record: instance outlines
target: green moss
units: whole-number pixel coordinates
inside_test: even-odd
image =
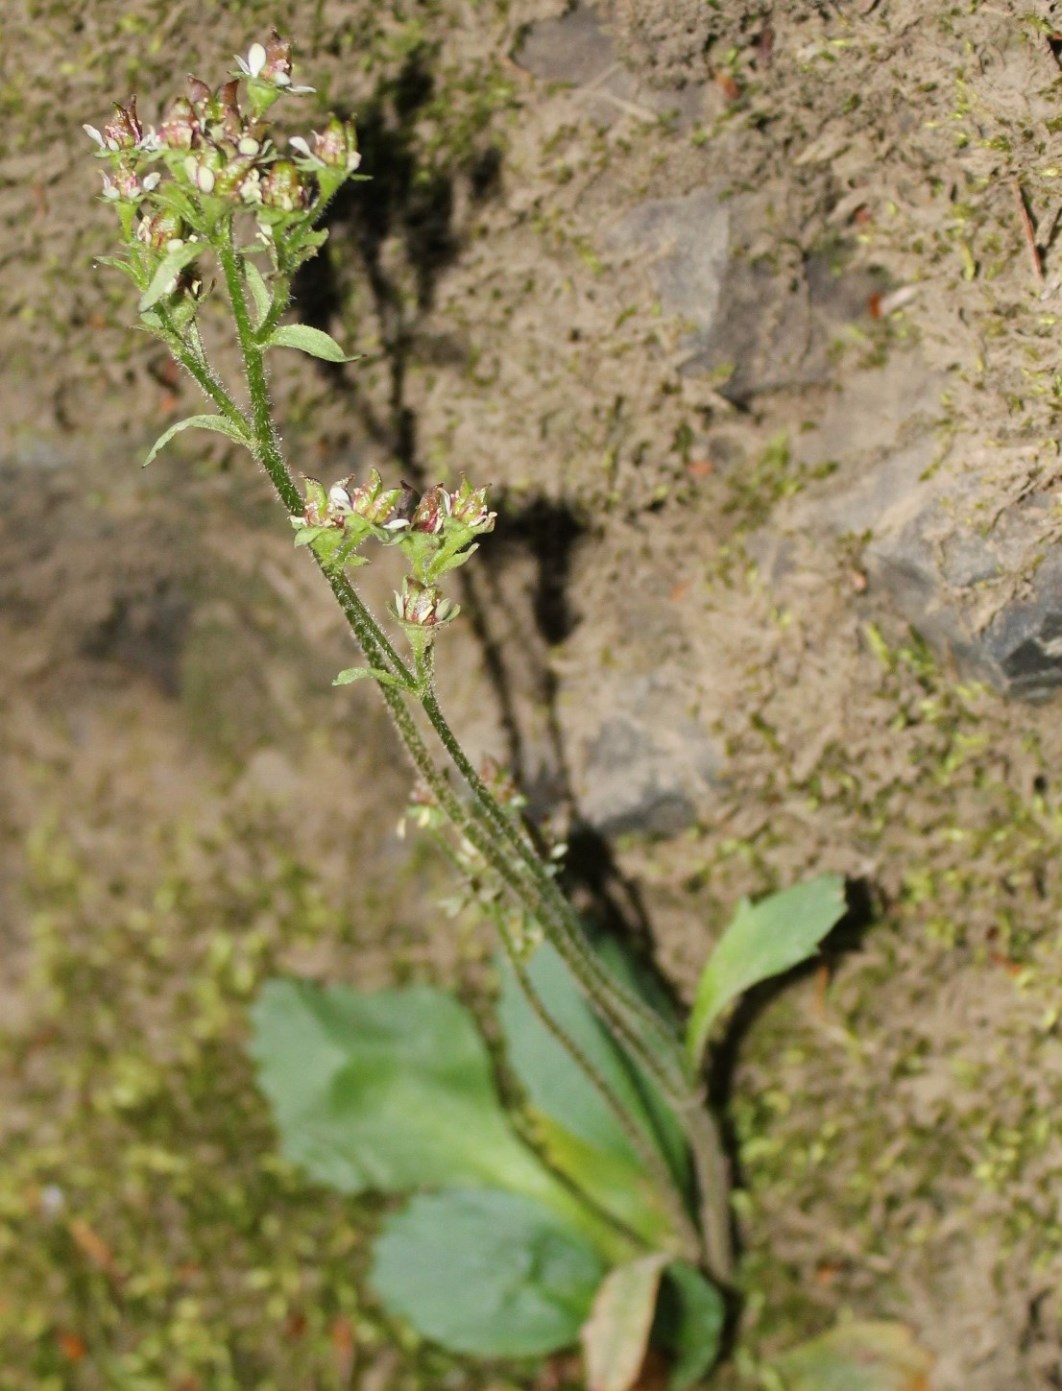
[[[396,1336],[366,1300],[363,1278],[368,1237],[379,1214],[373,1201],[349,1200],[307,1184],[283,1162],[243,1049],[247,1001],[293,949],[327,941],[339,950],[354,940],[353,908],[327,901],[309,869],[285,856],[267,824],[224,827],[242,846],[243,871],[223,848],[176,828],[153,833],[171,866],[147,903],[121,879],[101,880],[56,831],[42,826],[30,841],[34,1015],[28,1027],[0,1038],[19,1102],[5,1106],[0,1196],[0,1341],[5,1391],[77,1388],[81,1391],[285,1391],[294,1386],[328,1390],[349,1383],[351,1357],[364,1370]],[[407,1345],[393,1385],[432,1384],[451,1367]]]

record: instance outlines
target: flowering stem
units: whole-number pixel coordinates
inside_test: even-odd
[[[427,666],[414,671],[403,661],[343,572],[318,562],[368,663],[399,678],[406,689],[379,682],[380,693],[412,762],[457,831],[469,841],[514,897],[539,923],[595,1009],[669,1101],[692,1149],[704,1210],[705,1257],[709,1272],[724,1282],[730,1277],[729,1219],[725,1164],[714,1123],[705,1110],[703,1097],[689,1073],[679,1041],[652,1010],[617,983],[588,947],[578,916],[559,889],[551,869],[490,792],[458,742],[437,701]],[[217,253],[231,304],[249,393],[249,417],[242,414],[214,376],[201,353],[176,334],[175,355],[224,415],[250,432],[252,452],[268,474],[286,510],[294,517],[304,513],[305,502],[284,459],[273,417],[260,338],[249,313],[240,255],[233,245],[231,223],[218,230]],[[471,814],[456,795],[426,745],[407,701],[414,692],[444,749],[471,793]],[[663,1164],[632,1126],[620,1103],[591,1071],[590,1075],[607,1104],[616,1111],[649,1174],[661,1179]],[[577,1064],[585,1070],[586,1061],[536,998],[529,995],[532,1007]],[[669,1175],[665,1191],[678,1236],[688,1245],[691,1229]],[[511,942],[502,941],[520,979],[526,975]]]

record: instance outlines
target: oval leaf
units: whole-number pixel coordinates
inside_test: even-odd
[[[507,1189],[533,1197],[596,1240],[607,1253],[626,1252],[630,1246],[575,1199],[510,1128],[494,1088],[489,1055],[469,1013],[447,993],[422,985],[363,994],[344,987],[320,988],[306,981],[268,981],[252,1010],[253,1034],[250,1050],[258,1065],[259,1083],[271,1103],[286,1157],[303,1167],[312,1177],[345,1192],[404,1192],[417,1187],[478,1185]]]
[[[612,1270],[602,1284],[595,1298],[592,1311],[581,1333],[589,1391],[630,1391],[637,1380],[647,1352],[661,1276],[668,1258],[661,1253],[652,1253]]]
[[[327,333],[304,324],[293,324],[280,326],[269,337],[267,347],[289,347],[299,350],[319,359],[335,363],[353,361],[354,357],[346,355],[338,343]]]
[[[813,955],[818,945],[846,911],[843,880],[837,876],[826,875],[775,894],[754,905],[742,899],[734,917],[715,948],[700,979],[687,1031],[687,1045],[691,1061],[697,1066],[714,1025],[728,1004],[750,987],[799,965]]]
[[[581,1237],[547,1209],[523,1196],[487,1189],[476,1191],[453,1190],[414,1198],[404,1211],[388,1219],[376,1246],[371,1282],[390,1311],[408,1320],[424,1336],[457,1353],[480,1357],[520,1357],[540,1355],[574,1344],[605,1269],[602,1259]]]
[[[146,467],[169,442],[177,434],[189,428],[200,428],[223,434],[245,447],[249,447],[248,437],[239,426],[225,417],[214,414],[187,417],[168,428],[155,442],[141,467]]]

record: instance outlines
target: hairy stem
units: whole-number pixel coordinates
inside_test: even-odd
[[[707,1263],[710,1273],[725,1281],[731,1268],[726,1168],[716,1129],[689,1074],[680,1042],[649,1007],[617,983],[589,948],[577,914],[561,892],[549,867],[486,787],[454,735],[436,699],[430,680],[421,680],[400,657],[344,573],[326,567],[315,557],[368,663],[412,687],[442,745],[472,795],[472,815],[462,804],[426,745],[409,706],[407,691],[379,682],[380,693],[411,760],[456,830],[474,847],[520,905],[540,924],[592,1005],[673,1107],[693,1152],[705,1214]],[[179,338],[174,353],[224,415],[250,429],[253,453],[268,475],[289,515],[301,516],[305,504],[282,452],[272,412],[262,347],[249,313],[240,258],[232,243],[231,227],[219,238],[218,255],[233,312],[249,392],[250,419],[240,412],[210,370],[202,354]],[[576,1065],[582,1065],[577,1051],[565,1044]]]

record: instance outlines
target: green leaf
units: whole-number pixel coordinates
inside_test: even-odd
[[[629,1391],[636,1382],[646,1356],[662,1271],[667,1262],[665,1254],[657,1252],[642,1257],[610,1271],[596,1295],[591,1314],[581,1331],[589,1391]]]
[[[140,267],[122,258],[116,257],[103,256],[95,258],[94,267],[104,267],[116,269],[124,274],[136,284],[138,288],[143,289],[143,274]]]
[[[845,912],[844,883],[838,876],[826,875],[775,894],[754,905],[744,898],[711,956],[700,979],[687,1031],[687,1048],[692,1062],[697,1066],[712,1029],[725,1007],[744,991],[807,960]]]
[[[244,446],[249,448],[249,440],[244,431],[235,423],[220,415],[208,414],[187,417],[168,428],[155,442],[141,467],[146,467],[169,442],[177,434],[189,428],[201,428],[225,435]]]
[[[142,295],[139,302],[139,308],[141,312],[149,309],[171,292],[173,282],[182,270],[203,253],[204,245],[200,242],[186,242],[167,253],[158,266],[147,288]]]
[[[598,1207],[652,1247],[665,1244],[673,1234],[672,1220],[665,1202],[641,1167],[627,1156],[589,1144],[542,1113],[532,1110],[530,1117],[532,1138],[538,1150],[550,1166],[592,1197]]]
[[[726,1316],[725,1303],[719,1290],[691,1265],[683,1261],[673,1261],[666,1268],[661,1286],[651,1341],[671,1354],[671,1369],[667,1391],[682,1391],[701,1379],[718,1358]]]
[[[323,989],[303,980],[268,981],[253,1008],[252,1055],[258,1063],[258,1081],[272,1105],[284,1155],[319,1181],[351,1194],[367,1190],[402,1192],[421,1187],[481,1185],[511,1190],[540,1201],[583,1232],[612,1258],[625,1258],[631,1244],[577,1200],[510,1128],[494,1088],[488,1053],[468,1012],[451,995],[424,985],[365,993],[338,986]]]
[[[521,1357],[542,1355],[574,1344],[605,1269],[601,1256],[573,1230],[542,1206],[522,1196],[486,1189],[478,1191],[452,1191],[414,1198],[403,1212],[389,1219],[376,1246],[371,1281],[387,1308],[410,1322],[424,1336],[457,1353],[478,1357]]]
[[[497,1014],[505,1037],[508,1060],[535,1111],[548,1118],[590,1148],[625,1163],[632,1175],[642,1173],[640,1162],[620,1124],[588,1078],[544,1026],[528,1004],[510,967],[502,961],[499,966],[502,985]],[[556,1022],[575,1043],[621,1099],[632,1120],[660,1150],[684,1192],[689,1184],[688,1158],[680,1130],[650,1081],[637,1069],[594,1014],[567,967],[551,945],[543,943],[527,965],[528,976]],[[593,1167],[567,1176],[596,1197],[599,1197]],[[621,975],[614,962],[608,962],[616,975]]]
[[[355,357],[346,355],[338,343],[327,333],[304,324],[294,324],[279,326],[270,336],[264,347],[290,347],[304,352],[316,358],[335,363],[343,363],[355,360]]]
[[[929,1373],[935,1360],[931,1354],[915,1342],[911,1330],[903,1323],[887,1321],[853,1321],[838,1326],[784,1354],[773,1363],[773,1369],[782,1376],[787,1391],[927,1391]]]
[[[380,683],[404,690],[411,690],[415,688],[411,684],[399,676],[381,669],[366,667],[356,667],[342,670],[333,680],[333,686],[342,686],[366,679],[372,679]]]
[[[256,328],[263,322],[272,306],[272,296],[266,283],[259,269],[252,260],[245,258],[243,262],[245,276],[257,313],[255,324]]]

